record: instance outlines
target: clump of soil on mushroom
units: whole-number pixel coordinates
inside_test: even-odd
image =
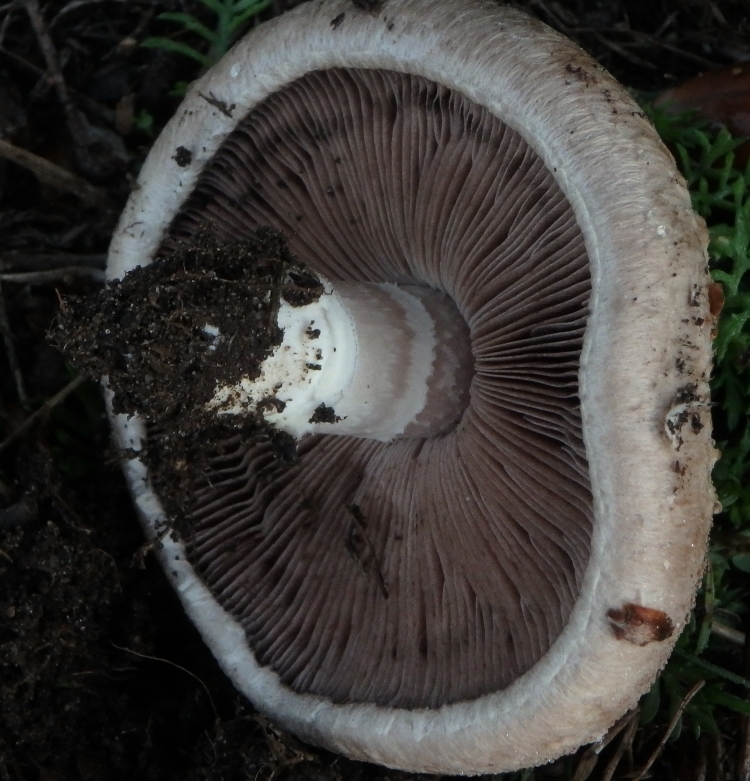
[[[315,302],[324,291],[318,277],[297,262],[280,233],[265,228],[242,242],[223,241],[207,226],[188,239],[166,241],[155,261],[111,283],[92,298],[66,298],[53,339],[77,368],[93,377],[107,377],[113,396],[113,408],[116,413],[139,414],[150,424],[149,438],[139,455],[148,464],[167,511],[179,527],[185,496],[208,469],[207,443],[217,443],[239,434],[248,442],[271,441],[280,460],[293,462],[296,451],[292,437],[271,427],[263,418],[263,410],[283,404],[272,397],[261,402],[259,414],[217,415],[206,408],[218,387],[236,384],[244,377],[257,379],[262,363],[281,342],[283,334],[276,321],[281,298],[294,307]]]

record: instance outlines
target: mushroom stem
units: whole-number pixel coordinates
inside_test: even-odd
[[[263,363],[258,377],[245,376],[236,384],[219,387],[208,407],[220,415],[261,411],[267,422],[297,438],[309,433],[330,433],[389,441],[399,436],[426,437],[446,432],[458,423],[467,405],[473,365],[467,324],[449,297],[433,289],[385,284],[337,282],[335,288],[323,279],[325,293],[314,303],[295,308],[282,299],[276,323],[284,332],[283,341]]]

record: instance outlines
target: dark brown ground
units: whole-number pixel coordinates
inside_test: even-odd
[[[59,297],[96,291],[112,226],[153,137],[148,121],[158,130],[179,103],[169,93],[176,81],[196,76],[190,59],[136,45],[147,36],[174,32],[174,25],[154,19],[163,10],[183,10],[212,21],[197,0],[53,0],[41,3],[41,22],[59,59],[62,79],[51,78],[28,9],[35,10],[31,0],[0,4],[0,138],[74,172],[84,181],[70,186],[80,195],[43,183],[27,169],[0,157],[0,273],[51,271],[46,277],[0,279],[0,327],[5,344],[0,349],[0,781],[98,781],[128,779],[237,781],[247,779],[406,779],[412,776],[346,760],[299,744],[261,720],[226,681],[186,618],[152,557],[140,553],[143,540],[114,455],[109,449],[107,424],[98,388],[92,383],[75,386],[65,400],[21,429],[35,409],[71,382],[71,370],[44,338],[58,310]],[[750,59],[750,3],[745,0],[569,0],[530,0],[518,4],[575,38],[628,86],[654,93],[706,68]],[[689,737],[665,753],[654,769],[657,779],[699,779],[696,746]],[[665,727],[640,730],[615,779],[644,763]],[[545,768],[536,778],[570,778],[581,756]],[[591,778],[600,778],[618,739],[601,756]],[[721,751],[721,739],[704,742],[703,755],[711,757]],[[265,16],[295,4],[293,0],[276,0]]]

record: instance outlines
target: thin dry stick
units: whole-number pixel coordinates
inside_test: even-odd
[[[738,781],[750,781],[750,717],[745,715],[740,717],[740,722],[737,751],[736,755],[735,766],[736,774]],[[743,653],[743,660],[742,675],[746,676],[750,675],[750,631],[746,631]],[[746,629],[750,630],[750,619],[745,620]]]
[[[691,781],[706,781],[708,765],[707,735],[702,734],[698,743],[698,751],[697,758],[691,762],[692,770]]]
[[[637,718],[640,714],[639,708],[627,713],[617,721],[599,741],[588,747],[581,757],[573,777],[573,781],[586,781],[594,769],[598,761],[599,754],[632,722],[637,723]]]
[[[647,33],[639,31],[630,31],[630,34],[635,38],[657,46],[677,55],[694,62],[704,67],[715,68],[718,63],[714,61],[688,51],[662,40],[656,39]]]
[[[99,4],[106,2],[115,2],[124,3],[126,0],[74,0],[68,3],[53,17],[48,26],[48,29],[52,29],[60,20],[64,16],[71,12],[79,9],[85,6]]]
[[[115,117],[115,111],[107,106],[91,98],[72,87],[68,86],[68,91],[70,95],[75,101],[76,105],[84,106],[88,113],[98,117],[103,121],[110,125],[114,123]],[[0,54],[11,60],[20,67],[39,78],[46,76],[46,71],[10,50],[5,49],[0,39]]]
[[[617,749],[607,765],[599,781],[611,781],[612,778],[625,752],[631,749],[634,738],[639,726],[638,711],[636,711],[629,723]]]
[[[551,19],[555,22],[555,26],[559,28],[562,33],[569,34],[570,26],[565,23],[555,11],[547,6],[544,0],[533,0],[530,4],[532,7],[539,8]]]
[[[126,647],[119,646],[114,643],[110,643],[117,649],[131,654],[141,658],[162,662],[172,666],[186,673],[201,685],[206,693],[211,704],[216,719],[218,720],[218,714],[213,699],[207,686],[199,677],[186,668],[170,660],[163,658],[141,653]]]
[[[108,197],[104,192],[84,179],[29,151],[18,147],[0,138],[0,156],[31,171],[40,181],[57,189],[75,194],[88,205],[108,205]]]
[[[47,67],[47,77],[56,91],[65,113],[66,123],[72,139],[79,169],[85,173],[94,173],[99,176],[113,173],[112,165],[118,160],[116,168],[125,162],[126,153],[120,137],[114,132],[92,127],[84,115],[72,102],[71,94],[64,79],[55,47],[47,28],[37,0],[22,0],[41,48]]]
[[[721,779],[723,775],[726,777],[722,770],[723,760],[727,753],[724,747],[721,733],[719,732],[713,735],[706,735],[709,744],[707,776],[713,779]],[[742,779],[737,780],[742,781]]]
[[[608,48],[625,59],[632,64],[651,70],[657,70],[656,65],[641,58],[629,51],[623,46],[607,38],[598,32],[594,32],[595,39]]]
[[[0,282],[0,328],[5,346],[11,371],[14,378],[18,398],[21,403],[25,403],[27,399],[22,375],[16,352],[11,328],[2,287],[2,282]]]
[[[61,103],[66,112],[73,108],[54,45],[45,26],[44,20],[37,0],[22,0],[23,4],[28,15],[40,46],[48,69],[48,78],[56,90]]]
[[[705,685],[705,680],[698,680],[684,696],[670,722],[665,733],[660,742],[642,769],[631,781],[641,781],[659,756],[676,726],[685,709],[693,698]]]
[[[679,11],[674,11],[666,17],[666,18],[659,27],[652,33],[653,37],[659,41],[664,34],[672,25],[679,14]]]
[[[77,266],[42,271],[9,273],[0,273],[0,282],[25,283],[38,284],[61,280],[68,276],[72,276],[87,277],[98,282],[104,282],[105,275],[103,270],[94,268]]]
[[[0,27],[0,46],[1,48],[3,43],[12,18],[12,14],[14,10],[15,2],[9,2],[0,9],[0,13],[6,12],[2,24]]]
[[[86,377],[80,375],[74,379],[32,414],[0,444],[0,453],[22,436],[40,419],[58,405],[82,384],[86,381]]]
[[[73,266],[102,269],[106,267],[106,253],[46,253],[13,251],[0,253],[0,272],[4,273],[17,272],[42,271],[64,268]]]
[[[645,42],[646,44],[656,46],[695,62],[705,67],[717,67],[716,62],[692,53],[677,46],[664,41],[653,35],[642,31],[631,29],[626,30],[565,25],[560,18],[541,0],[532,0],[531,5],[542,9],[567,36],[574,37],[580,35],[593,34],[606,46],[635,64],[644,67],[654,68],[653,64],[636,57],[618,44],[606,37],[606,34],[611,33],[621,36],[626,35],[631,37],[635,41]]]
[[[717,621],[713,621],[711,625],[711,632],[716,635],[736,645],[744,647],[746,641],[746,637],[745,633],[739,630],[735,629]]]

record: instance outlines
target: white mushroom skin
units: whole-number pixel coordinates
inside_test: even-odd
[[[428,290],[410,291],[392,284],[370,284],[338,283],[335,288],[325,280],[325,293],[317,301],[302,307],[293,307],[282,299],[276,323],[283,331],[283,341],[261,365],[260,376],[252,381],[247,375],[236,385],[218,387],[208,408],[220,416],[246,414],[262,408],[265,421],[299,439],[306,434],[319,433],[355,436],[389,441],[407,432],[412,436],[428,436],[444,431],[461,419],[470,379],[468,335],[460,341],[461,350],[438,350],[438,345],[447,345],[451,336],[467,329],[456,309],[446,305],[445,298]],[[321,405],[332,409],[336,418],[330,422],[315,422],[315,412]],[[441,386],[442,394],[429,393],[430,386]],[[430,312],[424,302],[431,301]]]
[[[568,625],[545,656],[507,689],[437,709],[399,709],[359,703],[339,704],[288,690],[270,669],[259,666],[238,623],[219,606],[185,559],[183,544],[165,537],[160,555],[188,613],[228,675],[259,709],[305,739],[356,758],[414,771],[475,774],[506,771],[546,762],[598,738],[649,688],[685,624],[703,570],[707,536],[715,501],[710,475],[715,458],[707,401],[711,358],[705,225],[692,211],[688,192],[668,152],[633,100],[600,66],[562,36],[510,8],[461,0],[400,0],[372,14],[359,10],[348,0],[308,3],[254,31],[192,87],[179,111],[154,146],[113,238],[107,274],[114,279],[153,257],[172,220],[206,164],[239,120],[268,95],[312,70],[336,67],[383,68],[423,76],[464,94],[519,131],[542,158],[571,203],[586,240],[592,275],[591,311],[580,368],[580,397],[596,520],[586,576]],[[675,627],[671,637],[641,645],[614,631],[608,612],[630,605],[641,605],[665,615]],[[164,516],[141,460],[126,461],[127,479],[148,533],[153,537]],[[142,420],[120,416],[113,422],[120,445],[138,450],[145,430]],[[182,146],[193,154],[190,165],[177,165],[174,151]]]

